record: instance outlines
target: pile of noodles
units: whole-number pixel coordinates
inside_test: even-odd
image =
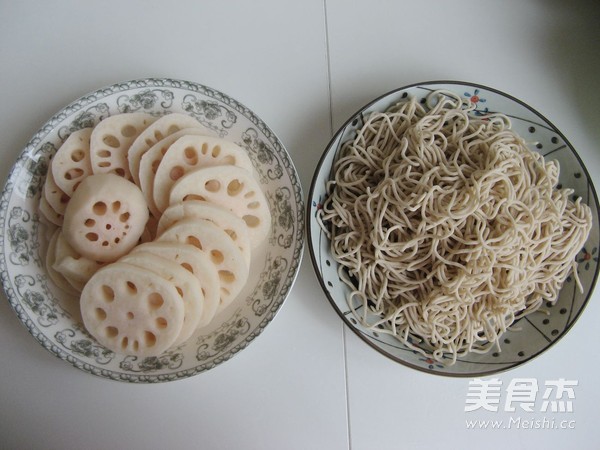
[[[544,301],[554,302],[566,278],[576,266],[575,257],[586,240],[591,228],[591,211],[587,205],[569,200],[570,189],[557,189],[559,165],[528,149],[523,139],[511,130],[509,119],[500,113],[478,118],[468,114],[474,106],[452,93],[439,91],[429,95],[426,106],[412,99],[398,103],[384,113],[373,113],[353,140],[344,144],[334,164],[319,220],[330,240],[333,257],[340,265],[340,275],[353,290],[348,300],[356,316],[366,325],[394,335],[407,346],[446,364],[453,364],[458,356],[471,352],[485,352],[499,344],[499,338],[515,320],[538,309]]]

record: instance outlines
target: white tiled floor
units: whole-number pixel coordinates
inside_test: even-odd
[[[22,146],[48,117],[83,93],[119,81],[150,76],[179,78],[210,85],[240,100],[257,112],[282,140],[291,154],[307,193],[314,168],[334,129],[369,99],[405,84],[434,79],[459,79],[486,84],[515,95],[545,113],[568,136],[592,172],[596,185],[600,186],[599,118],[600,74],[600,9],[594,1],[578,0],[567,5],[557,1],[461,1],[397,2],[380,0],[352,4],[338,0],[274,1],[108,1],[100,2],[0,2],[0,153],[0,176],[4,179]],[[435,377],[413,371],[379,356],[344,327],[322,294],[306,254],[295,287],[274,322],[248,348],[220,367],[191,379],[162,385],[140,386],[105,381],[72,368],[41,348],[20,324],[3,298],[0,306],[0,448],[130,448],[285,449],[508,448],[597,448],[600,430],[596,423],[600,392],[595,375],[600,367],[591,353],[600,335],[595,319],[600,313],[597,294],[574,329],[550,352],[500,378],[506,382],[515,377],[579,379],[573,430],[466,430],[465,419],[473,418],[463,410],[469,380]]]

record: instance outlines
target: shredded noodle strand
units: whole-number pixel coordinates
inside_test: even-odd
[[[566,278],[576,267],[575,256],[586,240],[591,228],[591,211],[587,205],[569,200],[572,189],[557,189],[559,165],[528,149],[526,143],[512,130],[509,118],[500,114],[477,118],[469,114],[474,107],[454,93],[437,91],[428,96],[425,106],[413,99],[398,103],[384,113],[373,113],[351,142],[344,143],[335,162],[319,219],[331,242],[331,251],[340,268],[340,277],[352,290],[347,302],[364,325],[392,334],[409,347],[446,364],[453,364],[458,356],[471,352],[482,353],[499,346],[499,338],[515,320],[540,308],[544,301],[554,302]]]

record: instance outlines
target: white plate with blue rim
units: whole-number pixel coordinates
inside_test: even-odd
[[[118,83],[87,94],[65,107],[45,123],[21,152],[8,177],[0,202],[0,220],[3,228],[0,237],[0,272],[6,296],[17,317],[41,345],[59,358],[86,372],[114,380],[137,383],[165,382],[189,377],[213,368],[231,358],[250,344],[273,319],[290,291],[297,275],[304,244],[304,207],[301,185],[292,161],[280,140],[257,115],[241,103],[222,92],[197,83],[172,79],[149,78]],[[247,151],[267,199],[272,216],[270,233],[264,245],[251,257],[253,270],[244,290],[231,305],[217,316],[209,326],[200,330],[183,344],[155,357],[142,358],[117,354],[100,345],[84,328],[76,298],[70,297],[53,284],[45,271],[44,254],[47,238],[38,210],[38,203],[51,157],[71,133],[82,128],[92,127],[106,117],[127,112],[143,112],[158,116],[174,112],[189,114],[221,138],[235,142]]]
[[[307,234],[309,250],[314,269],[327,299],[343,321],[360,339],[377,351],[395,361],[411,368],[438,375],[468,377],[489,375],[514,368],[547,351],[570,330],[584,310],[594,288],[600,268],[599,261],[600,224],[598,199],[588,172],[578,154],[562,133],[545,117],[522,101],[495,89],[477,84],[457,81],[434,81],[410,85],[389,92],[371,101],[350,117],[336,133],[327,146],[319,162],[312,181],[307,202]],[[545,302],[545,308],[524,317],[500,338],[500,351],[493,350],[484,354],[472,353],[459,357],[454,365],[445,364],[408,347],[391,335],[366,326],[354,315],[347,299],[351,289],[338,276],[338,265],[332,255],[328,238],[320,226],[317,215],[326,196],[326,183],[331,177],[332,165],[343,143],[353,138],[371,112],[384,111],[397,102],[414,97],[423,104],[430,93],[439,90],[450,91],[468,99],[474,106],[473,115],[480,116],[495,112],[503,113],[510,118],[513,129],[528,142],[531,149],[541,153],[548,160],[557,160],[561,168],[558,188],[573,188],[573,199],[579,197],[591,208],[593,223],[589,238],[577,256],[578,274],[583,290],[579,291],[573,276],[568,277],[555,303]],[[372,323],[376,318],[367,318],[367,323]],[[422,345],[415,341],[413,345]]]

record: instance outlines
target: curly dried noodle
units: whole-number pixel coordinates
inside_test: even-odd
[[[348,301],[356,316],[365,326],[392,334],[409,347],[446,364],[455,364],[456,358],[470,352],[484,353],[499,345],[499,338],[515,320],[539,309],[544,300],[554,302],[567,276],[576,267],[575,256],[582,247],[591,229],[591,211],[587,205],[567,199],[573,190],[557,188],[559,165],[528,149],[524,141],[510,129],[510,120],[500,113],[478,118],[468,114],[475,106],[451,93],[437,91],[428,96],[426,107],[411,99],[396,104],[384,113],[373,113],[353,140],[343,145],[335,162],[319,220],[331,242],[331,251],[340,268],[339,275],[352,289]]]

